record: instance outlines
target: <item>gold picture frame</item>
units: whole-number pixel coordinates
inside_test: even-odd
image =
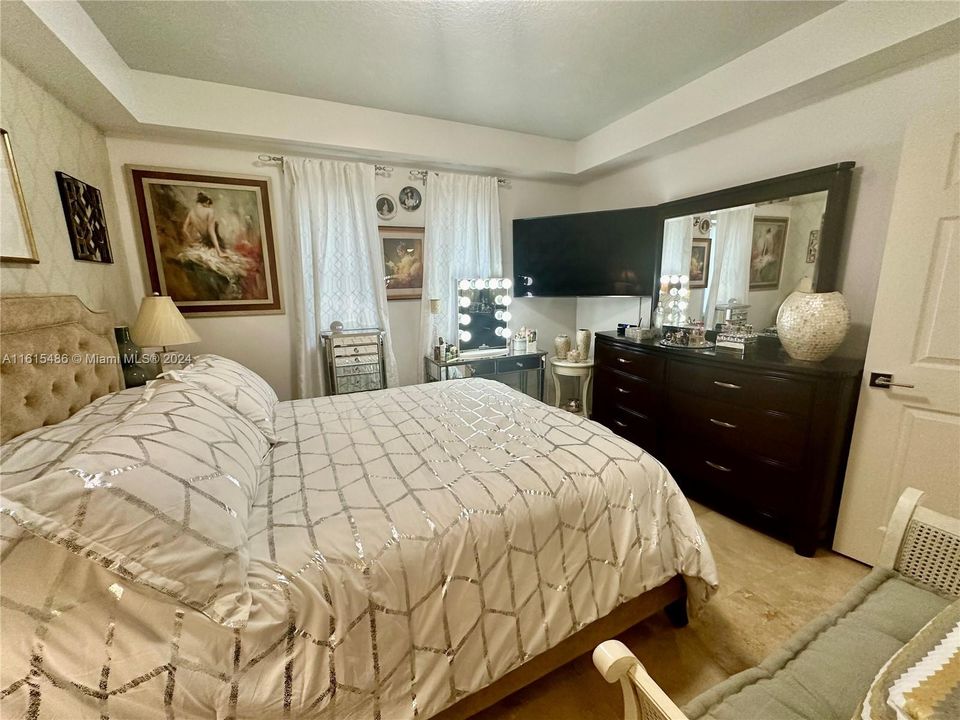
[[[35,264],[40,262],[35,239],[13,152],[10,136],[7,130],[0,128],[5,157],[0,176],[4,200],[14,199],[20,212],[11,218],[9,213],[4,213],[3,230],[2,236],[6,241],[0,253],[0,262],[9,263],[22,263]],[[16,246],[13,254],[9,254],[11,230],[16,237]],[[17,223],[12,227],[10,223]]]
[[[690,289],[703,289],[708,286],[710,277],[710,267],[712,239],[708,237],[703,238],[693,238],[691,248],[691,261],[688,276]]]
[[[380,239],[383,250],[384,274],[388,300],[420,299],[422,295],[424,227],[379,226]]]
[[[282,295],[273,231],[271,204],[272,191],[269,177],[132,165],[125,165],[134,212],[138,225],[151,291],[170,296],[182,314],[195,317],[238,315],[283,314]]]

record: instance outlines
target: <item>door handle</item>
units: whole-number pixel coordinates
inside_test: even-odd
[[[885,389],[896,387],[910,389],[915,388],[915,385],[911,384],[893,382],[893,375],[890,373],[883,373],[871,372],[869,382],[869,387],[875,387]]]

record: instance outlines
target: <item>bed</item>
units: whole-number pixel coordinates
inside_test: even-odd
[[[149,388],[121,390],[119,369],[97,357],[116,353],[110,321],[68,296],[0,298],[4,362],[0,382],[5,440],[0,451],[3,497],[0,507],[1,714],[5,717],[205,717],[232,718],[309,717],[347,720],[466,717],[666,606],[696,612],[717,586],[714,562],[693,513],[668,472],[654,458],[593,422],[547,406],[491,380],[469,379],[352,395],[274,403],[269,417],[244,418],[185,377],[169,377]],[[152,493],[171,483],[188,501],[176,523],[124,489],[124,478],[148,471],[158,475]],[[220,558],[212,594],[203,594],[211,567],[195,567],[177,581],[166,562],[215,545]],[[115,556],[102,548],[127,541],[149,524],[177,528],[169,543],[149,543]],[[185,482],[182,460],[208,451],[232,469]],[[71,362],[23,366],[7,355],[8,347],[19,353],[66,352]],[[196,531],[192,523],[221,522],[244,535],[234,546]],[[104,528],[126,513],[143,513],[123,533]],[[47,521],[59,512],[70,519],[53,530]],[[106,472],[89,470],[111,452]],[[261,422],[272,423],[269,433],[249,430]],[[242,584],[226,592],[239,568]]]

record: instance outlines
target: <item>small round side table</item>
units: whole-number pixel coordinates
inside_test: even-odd
[[[552,370],[555,390],[555,407],[561,407],[561,399],[560,376],[566,376],[579,378],[579,389],[581,408],[578,414],[588,418],[588,401],[593,373],[594,363],[592,359],[584,362],[572,362],[551,358],[550,362]]]

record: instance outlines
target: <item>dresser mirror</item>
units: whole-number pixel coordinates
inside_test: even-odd
[[[462,355],[471,356],[506,353],[512,332],[509,327],[511,316],[512,292],[512,281],[508,278],[472,278],[458,280],[457,314],[458,322],[458,350]]]
[[[774,325],[780,304],[795,290],[828,292],[836,289],[846,206],[853,163],[841,163],[669,203],[660,207],[660,286],[672,289],[682,284],[680,304],[684,317],[678,324],[701,321],[711,330],[722,315],[742,317],[758,331]]]

